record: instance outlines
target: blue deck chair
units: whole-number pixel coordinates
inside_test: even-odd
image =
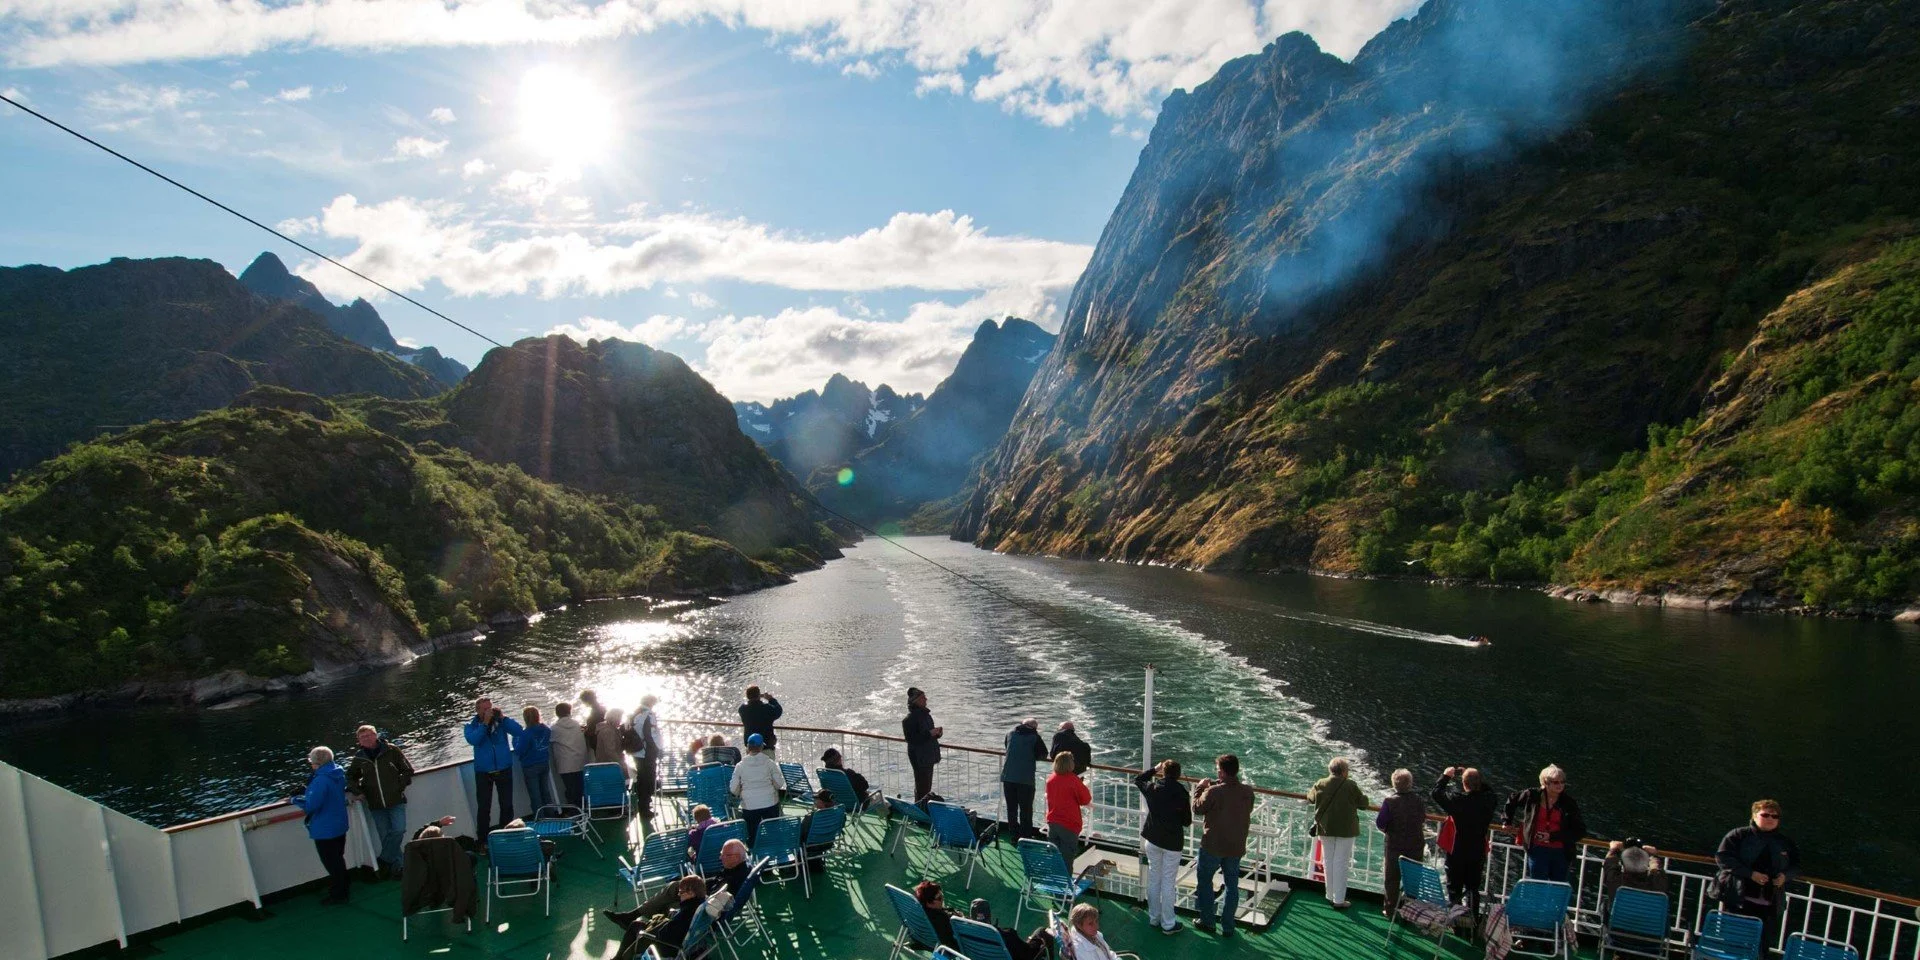
[[[862,821],[862,815],[868,808],[868,798],[856,795],[851,782],[844,771],[826,768],[820,768],[815,771],[816,778],[822,789],[831,791],[836,801],[847,817],[847,826],[856,830],[860,828]]]
[[[702,804],[708,805],[716,817],[726,819],[732,816],[732,799],[729,791],[733,769],[732,765],[714,764],[696,768],[690,772],[686,792],[679,802],[682,821],[690,824],[694,822],[691,813],[692,807]]]
[[[618,878],[626,884],[634,897],[636,909],[654,885],[674,882],[684,873],[688,863],[688,837],[686,831],[674,830],[670,831],[657,831],[646,838],[635,861],[629,863],[624,856],[619,857]]]
[[[970,960],[1013,960],[997,928],[989,924],[956,915],[951,920],[953,935],[958,946]]]
[[[715,945],[714,937],[715,925],[711,905],[704,906],[693,918],[687,934],[678,950],[670,954],[664,952],[658,943],[649,945],[644,955],[649,960],[702,960],[711,954]]]
[[[802,838],[803,858],[814,848],[834,848],[845,826],[845,812],[837,807],[824,810],[815,810],[806,821],[806,833]],[[803,889],[807,898],[811,898],[811,869],[802,869]]]
[[[744,822],[739,820],[728,820],[716,823],[708,828],[702,836],[696,862],[696,872],[705,877],[711,877],[721,872],[723,868],[720,859],[720,851],[728,840],[738,839],[745,843],[746,835]]]
[[[804,856],[800,840],[801,818],[797,816],[783,816],[761,821],[752,845],[751,858],[757,862],[765,862],[770,870],[779,870],[794,866],[799,874],[805,875]],[[778,883],[786,881],[769,876],[761,879],[765,883]]]
[[[1418,913],[1428,918],[1446,921],[1439,924],[1434,954],[1435,960],[1440,957],[1454,918],[1459,915],[1448,899],[1440,873],[1426,864],[1407,857],[1401,857],[1398,864],[1401,889],[1401,915]],[[1401,924],[1389,921],[1385,941],[1387,952],[1390,957],[1393,943]]]
[[[956,804],[932,800],[927,807],[930,820],[930,851],[949,849],[962,851],[967,871],[965,886],[970,889],[972,875],[978,861],[980,842],[972,827],[971,818],[965,809]]]
[[[1071,875],[1057,847],[1051,843],[1032,839],[1021,839],[1018,843],[1024,877],[1017,907],[1015,928],[1019,927],[1023,909],[1029,898],[1039,898],[1058,908],[1063,913],[1070,911],[1075,900],[1093,887],[1093,879],[1077,880]]]
[[[1706,915],[1693,941],[1691,955],[1696,960],[1760,960],[1764,927],[1761,919],[1713,910]]]
[[[543,915],[550,916],[551,888],[551,865],[542,852],[539,837],[534,831],[524,828],[492,830],[487,837],[487,854],[489,861],[487,880],[487,922],[491,924],[491,907],[494,898],[505,899],[544,895]],[[508,886],[524,892],[507,893]]]
[[[763,859],[754,862],[737,891],[728,891],[733,895],[725,911],[715,922],[715,928],[721,941],[734,960],[739,960],[738,946],[759,937],[765,939],[770,948],[773,942],[765,927],[755,903],[755,895],[769,863]],[[737,928],[749,924],[752,929],[743,935],[737,932]]]
[[[624,847],[626,826],[632,817],[631,800],[623,767],[617,763],[592,763],[583,767],[583,801],[590,831],[598,832],[592,825],[597,822],[618,820],[622,825]]]
[[[590,827],[585,811],[578,807],[562,805],[547,805],[538,809],[533,820],[526,825],[542,838],[557,841],[562,838],[572,837],[586,840],[599,858],[605,858]]]
[[[1532,956],[1563,957],[1571,960],[1567,942],[1567,913],[1572,894],[1569,883],[1530,879],[1525,879],[1518,882],[1508,896],[1504,905],[1508,922],[1513,934],[1513,944],[1509,952],[1510,956]],[[1544,940],[1551,937],[1551,948],[1546,951],[1527,948],[1524,941]]]
[[[942,946],[935,949],[933,953],[934,960],[971,960],[971,958],[948,947]]]
[[[1861,954],[1852,946],[1846,943],[1815,938],[1803,933],[1788,935],[1783,953],[1783,960],[1859,960]]]
[[[897,960],[901,956],[915,950],[931,952],[940,946],[938,935],[926,914],[925,910],[913,895],[892,884],[885,886],[886,896],[902,924],[894,939],[889,960]]]
[[[1601,930],[1598,947],[1598,960],[1605,960],[1609,952],[1664,959],[1668,951],[1668,940],[1670,899],[1666,894],[1629,887],[1621,887],[1615,891],[1612,903]]]
[[[909,800],[898,797],[888,796],[884,798],[890,812],[899,825],[899,829],[889,849],[890,854],[898,850],[908,830],[915,825],[931,830],[931,819],[927,812]]]
[[[795,762],[779,762],[778,764],[786,784],[785,801],[803,803],[809,806],[813,803],[814,791],[802,764]]]

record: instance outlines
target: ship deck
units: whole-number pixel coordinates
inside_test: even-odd
[[[538,897],[494,902],[494,923],[484,922],[484,899],[470,934],[442,913],[414,918],[409,942],[400,940],[399,882],[363,882],[358,871],[349,905],[323,907],[313,886],[269,899],[262,911],[244,907],[234,913],[138,938],[129,954],[106,946],[99,955],[181,958],[234,958],[257,957],[373,960],[390,957],[611,958],[620,934],[601,914],[619,891],[623,907],[633,904],[615,877],[612,852],[603,861],[581,840],[565,840],[556,864],[551,917],[543,917]],[[950,905],[962,910],[973,897],[989,899],[1001,924],[1012,925],[1021,875],[1017,854],[1003,843],[984,853],[969,890],[946,857],[928,853],[921,838],[909,835],[910,851],[877,850],[871,837],[837,856],[809,901],[797,881],[762,888],[757,896],[773,945],[756,942],[742,947],[743,959],[758,955],[845,960],[888,957],[898,924],[882,890],[888,882],[908,889],[925,875],[946,885]],[[1149,926],[1143,905],[1129,899],[1091,897],[1101,910],[1103,930],[1113,948],[1149,959],[1286,957],[1290,960],[1425,960],[1433,955],[1432,939],[1398,935],[1391,956],[1383,951],[1386,926],[1376,901],[1356,897],[1350,911],[1333,911],[1317,888],[1294,891],[1277,908],[1265,929],[1244,929],[1228,940],[1191,929],[1191,915],[1181,914],[1186,931],[1169,937]],[[1482,957],[1482,948],[1449,937],[1447,951],[1455,960]],[[1045,920],[1030,903],[1020,926],[1023,934]]]

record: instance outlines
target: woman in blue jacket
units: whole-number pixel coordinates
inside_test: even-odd
[[[346,837],[348,830],[345,770],[334,762],[334,754],[327,746],[317,746],[309,752],[309,761],[312,771],[304,792],[292,794],[288,801],[306,814],[306,827],[330,880],[328,894],[320,901],[324,905],[344,904],[348,901],[349,879],[345,858]]]

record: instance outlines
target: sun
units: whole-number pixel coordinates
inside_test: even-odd
[[[522,77],[519,90],[519,135],[527,146],[557,166],[579,168],[607,159],[617,133],[617,117],[612,100],[601,87],[584,75],[562,66],[544,65],[531,68]]]

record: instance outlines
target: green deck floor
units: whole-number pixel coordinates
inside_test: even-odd
[[[601,860],[581,841],[565,841],[556,866],[551,918],[543,917],[537,898],[494,903],[494,924],[483,923],[484,904],[470,934],[439,914],[416,919],[409,943],[400,941],[398,882],[356,883],[349,906],[321,907],[318,892],[302,892],[267,903],[267,909],[195,924],[169,934],[140,938],[130,954],[174,958],[301,958],[359,960],[393,957],[611,958],[619,933],[599,914],[614,898],[613,859]],[[771,952],[760,942],[743,949],[742,960],[763,956],[849,960],[886,959],[898,924],[881,888],[889,882],[910,889],[924,867],[948,888],[947,903],[961,909],[974,897],[988,898],[1002,924],[1013,920],[1020,874],[1018,856],[1000,843],[982,861],[969,891],[948,863],[916,844],[910,855],[874,850],[871,838],[836,861],[809,901],[797,882],[761,888],[759,903],[775,942]],[[1296,960],[1427,960],[1433,953],[1432,941],[1399,936],[1391,958],[1383,952],[1384,923],[1376,903],[1356,899],[1351,911],[1333,912],[1316,889],[1292,893],[1270,928],[1223,939],[1191,930],[1169,937],[1149,927],[1142,904],[1096,896],[1106,937],[1117,950],[1135,952],[1148,959],[1282,957]],[[1455,960],[1481,957],[1482,950],[1449,940],[1449,952]],[[1029,908],[1022,922],[1022,934],[1045,919]]]

